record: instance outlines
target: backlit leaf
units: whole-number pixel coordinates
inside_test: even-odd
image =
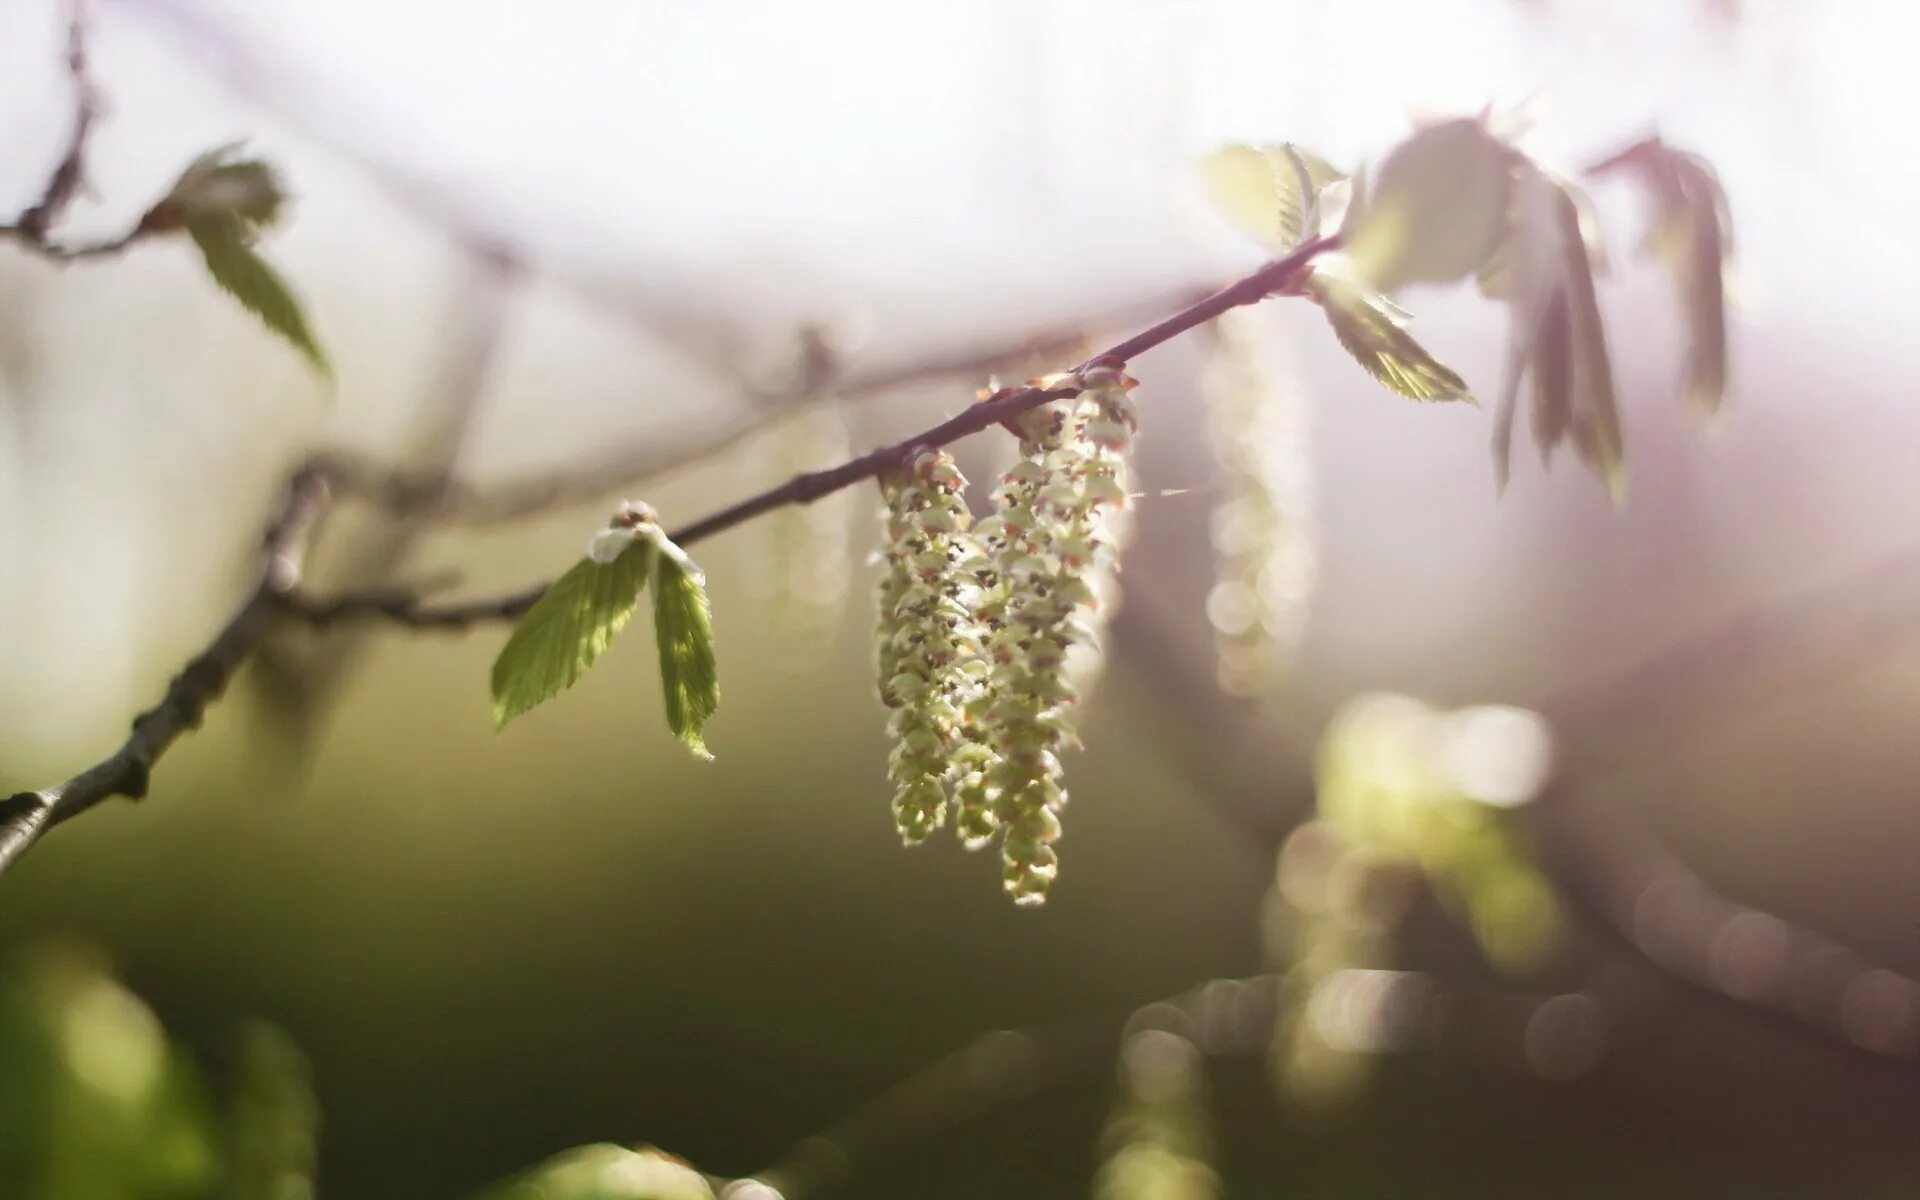
[[[651,541],[643,539],[634,541],[617,559],[605,565],[584,558],[556,581],[521,620],[493,665],[491,682],[496,726],[502,726],[573,685],[589,668],[631,618],[656,553]]]
[[[719,697],[713,628],[703,575],[679,549],[661,537],[661,550],[653,556],[654,609],[662,683],[669,727],[695,755],[710,760],[701,732],[718,707]]]
[[[1317,190],[1343,177],[1322,158],[1284,143],[1275,145],[1231,145],[1208,156],[1202,163],[1203,181],[1221,212],[1235,227],[1278,254],[1291,250],[1303,237]]]
[[[1341,345],[1377,380],[1402,396],[1419,401],[1472,401],[1472,396],[1459,376],[1431,356],[1399,327],[1399,312],[1391,303],[1356,283],[1323,270],[1317,270],[1308,278],[1307,290],[1322,307]]]
[[[1508,229],[1496,254],[1482,270],[1479,282],[1484,293],[1508,301],[1512,308],[1510,347],[1493,437],[1496,478],[1503,487],[1507,478],[1514,410],[1524,375],[1532,374],[1533,437],[1545,462],[1558,442],[1571,436],[1583,458],[1600,473],[1618,499],[1622,488],[1622,446],[1611,370],[1593,284],[1594,254],[1578,190],[1564,180],[1524,161],[1516,169],[1512,186]]]
[[[273,268],[251,248],[249,226],[243,218],[226,212],[193,217],[186,225],[215,282],[271,330],[298,349],[321,376],[331,375],[328,360],[307,322],[297,298]]]
[[[1727,352],[1725,268],[1732,251],[1731,219],[1725,192],[1713,168],[1697,155],[1674,149],[1657,138],[1651,138],[1612,158],[1602,171],[1632,173],[1652,192],[1659,212],[1645,248],[1667,260],[1688,333],[1683,393],[1690,404],[1710,412],[1717,409],[1724,396],[1727,378]]]
[[[1356,215],[1347,244],[1361,281],[1388,293],[1412,283],[1447,283],[1477,271],[1495,251],[1505,230],[1513,153],[1476,119],[1456,119],[1422,129],[1396,147],[1379,167],[1365,209]]]

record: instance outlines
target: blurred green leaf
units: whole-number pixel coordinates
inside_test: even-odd
[[[630,619],[647,580],[650,564],[657,556],[650,540],[636,539],[612,562],[603,565],[585,557],[556,581],[523,617],[494,663],[491,677],[495,725],[502,726],[573,685],[590,667]]]
[[[1211,197],[1230,223],[1277,254],[1290,250],[1310,231],[1308,219],[1317,191],[1344,176],[1323,159],[1287,143],[1272,145],[1233,144],[1211,154],[1202,163],[1202,178]]]
[[[713,628],[702,572],[662,534],[659,552],[653,556],[654,608],[661,677],[669,727],[693,753],[704,759],[712,759],[701,736],[705,725],[718,708],[719,696]]]
[[[680,1160],[648,1147],[634,1150],[608,1143],[578,1147],[560,1154],[520,1176],[486,1190],[477,1200],[713,1200],[714,1192],[704,1177]]]
[[[1476,119],[1455,119],[1422,129],[1395,148],[1376,171],[1370,198],[1354,218],[1347,246],[1361,281],[1388,293],[1412,283],[1447,283],[1476,272],[1496,250],[1505,228],[1513,153]]]
[[[0,973],[0,1196],[52,1200],[176,1200],[204,1195],[214,1178],[212,1116],[203,1085],[191,1062],[169,1043],[152,1010],[112,979],[95,959],[64,947],[15,956]]]
[[[322,377],[330,377],[332,367],[310,328],[297,298],[275,270],[251,248],[249,225],[237,214],[213,212],[190,218],[187,227],[215,282],[271,330],[299,350]]]
[[[312,1200],[319,1113],[305,1056],[284,1032],[264,1022],[255,1022],[242,1029],[229,1106],[227,1195],[233,1200]]]
[[[1341,276],[1318,268],[1308,279],[1307,289],[1321,306],[1342,347],[1376,379],[1398,394],[1417,401],[1474,401],[1460,376],[1435,359],[1399,327],[1400,313],[1388,300]]]
[[[1552,743],[1544,721],[1524,710],[1487,706],[1440,712],[1406,696],[1380,694],[1359,698],[1342,710],[1321,740],[1316,765],[1316,800],[1325,825],[1355,851],[1381,863],[1400,862],[1419,867],[1437,897],[1465,921],[1492,965],[1513,973],[1541,967],[1557,949],[1564,932],[1557,898],[1510,810],[1535,798],[1551,771]]]

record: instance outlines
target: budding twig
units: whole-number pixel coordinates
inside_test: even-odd
[[[237,610],[200,654],[190,661],[170,683],[161,702],[133,720],[130,737],[110,755],[75,776],[39,791],[22,792],[0,801],[0,872],[8,868],[50,828],[117,794],[137,799],[145,795],[152,766],[181,735],[197,726],[209,704],[218,697],[273,623],[277,598],[291,592],[299,582],[304,551],[311,532],[328,505],[329,491],[324,476],[308,469],[295,474],[265,535],[258,579]]]
[[[804,473],[671,532],[673,542],[686,546],[788,505],[806,504],[900,466],[918,449],[942,447],[1012,419],[1050,401],[1079,394],[1078,386],[1028,386],[1006,389],[927,430],[821,471]],[[496,597],[434,605],[389,593],[316,598],[296,594],[283,597],[282,607],[289,615],[321,626],[345,619],[380,618],[414,629],[464,629],[480,621],[518,619],[550,585],[546,581]],[[1338,248],[1338,235],[1314,239],[1086,361],[1067,374],[1077,375],[1104,364],[1120,365],[1228,311],[1295,288],[1315,257]]]

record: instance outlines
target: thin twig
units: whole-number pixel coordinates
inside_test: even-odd
[[[895,468],[920,449],[943,446],[1012,419],[1047,402],[1078,394],[1078,387],[1066,384],[1045,388],[1033,385],[1006,389],[919,434],[869,452],[830,469],[803,473],[670,533],[676,544],[687,546],[785,506],[806,504]],[[550,585],[544,581],[503,595],[438,605],[390,592],[322,598],[291,594],[282,598],[282,608],[289,615],[319,626],[356,618],[382,618],[412,629],[460,630],[482,621],[518,619]],[[1313,240],[1080,364],[1070,375],[1084,372],[1099,364],[1122,364],[1230,310],[1295,288],[1314,258],[1338,246],[1338,235]]]
[[[87,145],[100,112],[100,96],[90,76],[87,49],[88,28],[85,0],[70,0],[66,57],[66,66],[73,97],[73,115],[67,143],[39,198],[10,225],[0,225],[0,239],[8,239],[41,256],[59,260],[102,256],[118,252],[140,235],[139,229],[112,241],[77,247],[62,246],[50,240],[50,232],[85,184]]]
[[[170,683],[162,700],[133,721],[129,738],[109,756],[71,778],[42,790],[15,794],[0,803],[0,872],[8,868],[52,827],[117,794],[137,799],[146,793],[152,766],[183,733],[197,727],[208,705],[217,698],[272,624],[277,598],[290,592],[299,582],[303,553],[311,530],[327,507],[329,492],[323,475],[308,469],[295,474],[264,537],[259,579],[236,611],[202,652],[192,659]]]
[[[1003,370],[1022,369],[1036,361],[1055,360],[1088,345],[1089,331],[1119,325],[1144,311],[1159,312],[1203,298],[1207,293],[1184,289],[1152,303],[1132,306],[1129,311],[1076,322],[1009,347],[1002,345],[865,372],[843,372],[832,353],[802,355],[805,366],[786,387],[748,395],[749,409],[736,419],[666,443],[653,433],[585,460],[533,471],[519,478],[491,484],[438,480],[413,472],[392,470],[365,457],[333,452],[321,458],[342,499],[357,498],[377,505],[394,515],[430,515],[443,524],[487,526],[520,520],[556,509],[603,499],[620,489],[633,487],[664,473],[693,466],[733,448],[797,408],[829,392],[839,401],[857,401],[885,395],[913,385],[963,378],[982,378]]]

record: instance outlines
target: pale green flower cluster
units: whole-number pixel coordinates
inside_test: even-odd
[[[981,617],[988,627],[987,652],[992,664],[987,695],[981,701],[987,738],[997,758],[985,775],[988,809],[977,818],[975,837],[991,825],[1002,833],[1003,884],[1017,904],[1043,903],[1059,866],[1052,844],[1060,835],[1059,811],[1067,802],[1058,753],[1074,741],[1069,713],[1078,696],[1067,668],[1070,650],[1097,648],[1099,595],[1092,581],[1110,571],[1117,546],[1114,518],[1127,506],[1126,463],[1136,426],[1129,378],[1115,368],[1095,368],[1080,375],[1081,395],[1034,410],[1021,419],[1021,455],[995,493],[997,510],[977,531],[983,552]]]
[[[996,511],[970,530],[963,479],[946,453],[924,452],[900,475],[882,481],[887,503],[886,574],[880,583],[877,661],[882,702],[892,709],[894,814],[904,840],[919,843],[945,822],[951,805],[957,836],[971,850],[1001,839],[1004,887],[1019,905],[1042,904],[1058,870],[1059,811],[1066,803],[1058,754],[1074,741],[1069,712],[1079,696],[1069,652],[1081,661],[1098,651],[1102,577],[1111,577],[1118,546],[1118,521],[1128,503],[1125,476],[1136,424],[1128,377],[1116,368],[1097,367],[1060,381],[1081,388],[1079,395],[1032,410],[1019,418],[1020,456],[994,493]]]
[[[880,697],[892,712],[888,729],[895,742],[888,773],[896,789],[892,807],[898,832],[908,844],[922,842],[946,820],[948,778],[955,773],[957,754],[969,740],[961,725],[985,673],[969,583],[957,566],[975,555],[975,544],[966,532],[971,520],[963,497],[966,481],[947,453],[929,450],[918,455],[905,471],[882,482],[886,501],[886,573],[880,582],[876,658]]]

